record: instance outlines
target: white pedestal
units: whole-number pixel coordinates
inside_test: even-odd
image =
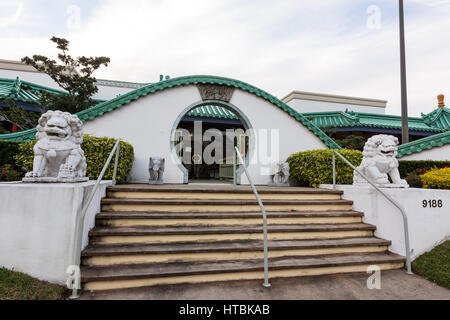
[[[94,186],[95,181],[80,183],[35,183],[31,184],[19,182],[9,183],[0,183],[0,266],[26,273],[39,279],[57,283],[64,284],[67,278],[66,269],[71,263],[74,246],[74,235],[77,217],[80,213],[83,205]],[[95,225],[95,216],[100,210],[100,199],[105,196],[107,186],[111,185],[111,181],[102,181],[86,214],[83,237],[83,247],[87,245],[88,239],[88,231]]]

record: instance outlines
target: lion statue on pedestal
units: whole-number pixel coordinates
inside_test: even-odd
[[[81,147],[82,140],[82,122],[77,116],[66,112],[58,111],[48,111],[40,117],[37,127],[36,139],[38,140],[33,149],[34,153],[33,170],[25,175],[24,182],[75,182],[88,181],[86,174],[86,159],[83,151]]]
[[[396,159],[398,144],[398,140],[396,137],[389,135],[375,135],[368,139],[364,147],[363,154],[363,159],[360,166],[357,169],[374,183],[379,186],[384,187],[405,188],[409,187],[408,183],[403,179],[401,179],[398,168],[399,164],[398,160]],[[354,170],[354,185],[368,185],[367,181]],[[390,176],[392,183],[388,180]]]

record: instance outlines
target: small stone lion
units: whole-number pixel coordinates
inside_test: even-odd
[[[272,164],[272,169],[271,167],[272,172],[271,179],[273,184],[279,185],[286,184],[288,183],[290,171],[289,165],[288,163],[283,161],[279,161]]]
[[[360,166],[357,169],[369,178],[373,182],[384,187],[410,187],[405,180],[400,178],[400,176],[398,168],[399,164],[396,158],[397,152],[398,140],[396,137],[389,135],[375,135],[368,139],[364,147],[363,154],[363,159]],[[367,181],[363,178],[355,171],[354,174],[354,184],[367,184]],[[388,176],[392,179],[392,185],[390,182]]]
[[[77,180],[87,180],[86,176],[86,160],[81,146],[82,140],[82,122],[77,116],[66,112],[58,111],[48,111],[40,117],[37,127],[36,139],[38,140],[33,149],[34,153],[33,170],[27,173],[24,180],[35,178],[57,178],[57,180],[73,180],[77,178],[85,178]]]
[[[149,162],[149,173],[150,175],[149,184],[163,184],[163,175],[165,168],[165,159],[160,157],[150,157]]]

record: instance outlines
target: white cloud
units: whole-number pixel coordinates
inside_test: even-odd
[[[389,100],[388,113],[400,114],[398,36],[397,22],[388,18],[396,15],[397,8],[392,6],[392,1],[378,1],[383,10],[381,30],[368,30],[365,23],[366,7],[377,2],[355,0],[285,1],[255,0],[197,0],[189,1],[165,0],[143,1],[103,0],[88,16],[82,7],[82,29],[70,33],[61,25],[53,34],[66,37],[71,41],[74,54],[107,55],[113,60],[109,67],[98,72],[97,77],[142,82],[156,82],[160,73],[178,76],[197,74],[211,74],[231,77],[248,82],[280,97],[294,90],[311,91],[377,98]],[[435,109],[437,93],[447,93],[450,100],[450,61],[448,57],[450,45],[446,38],[450,31],[450,23],[447,18],[450,1],[432,1],[415,0],[416,5],[428,9],[407,16],[408,83],[410,115],[416,115]],[[2,34],[2,58],[16,59],[34,53],[55,54],[48,40],[52,34],[35,35],[23,31]],[[28,11],[27,22],[33,21],[32,13]]]

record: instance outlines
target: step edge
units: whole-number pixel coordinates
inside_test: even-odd
[[[205,274],[212,274],[235,273],[260,271],[264,271],[264,266],[260,264],[261,265],[236,268],[222,269],[218,265],[217,269],[207,270],[178,271],[157,274],[155,273],[151,274],[147,273],[148,274],[140,273],[127,275],[105,276],[93,276],[83,277],[83,267],[82,268],[82,273],[81,283],[100,281],[129,280],[147,278],[159,278]],[[365,260],[357,261],[348,261],[340,262],[336,261],[320,262],[316,264],[303,265],[299,266],[292,263],[291,265],[275,266],[269,266],[269,270],[285,270],[296,269],[319,268],[335,267],[342,266],[342,267],[356,265],[395,263],[405,263],[407,258],[389,253],[390,258],[381,261],[376,259],[376,257],[369,257]],[[99,270],[103,267],[85,267],[84,269],[91,268],[91,270],[95,268]],[[109,266],[103,269],[111,269],[111,267]],[[142,266],[148,265],[150,264],[142,264]]]

